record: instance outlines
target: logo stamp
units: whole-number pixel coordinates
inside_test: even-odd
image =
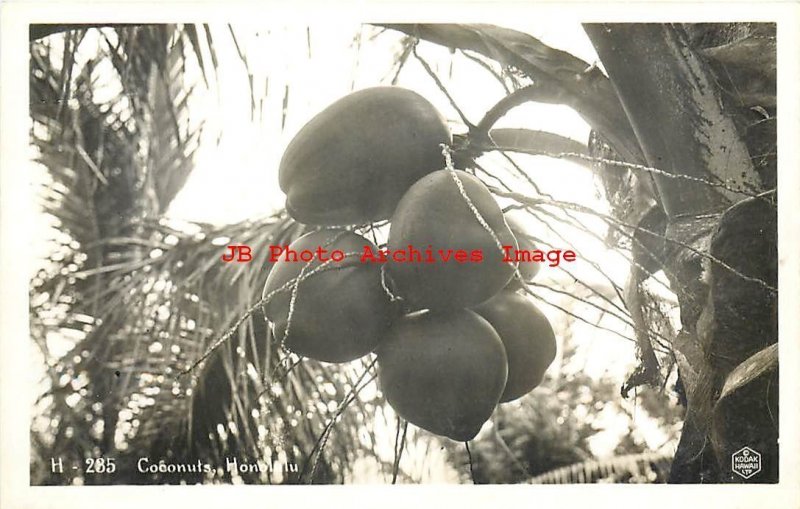
[[[743,447],[742,449],[732,454],[731,467],[733,472],[745,479],[749,479],[761,471],[761,454],[754,450],[748,447]]]

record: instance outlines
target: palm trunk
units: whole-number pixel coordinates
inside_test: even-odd
[[[661,261],[670,271],[672,288],[678,288],[685,347],[704,352],[689,368],[696,374],[696,383],[688,388],[688,414],[682,439],[672,469],[671,482],[728,482],[740,479],[730,472],[731,455],[746,444],[762,453],[763,473],[753,481],[777,482],[777,428],[769,414],[777,415],[777,383],[770,384],[777,372],[722,403],[719,399],[725,380],[734,368],[755,353],[777,340],[777,294],[776,207],[762,198],[744,198],[763,190],[760,177],[751,161],[749,150],[730,114],[725,109],[714,77],[705,61],[690,47],[684,34],[675,26],[648,24],[607,24],[584,26],[615,87],[649,165],[669,173],[654,176],[659,198],[667,217],[666,237],[682,242],[668,246]],[[715,186],[697,185],[697,178],[721,185]],[[684,245],[696,246],[697,250],[688,250]]]

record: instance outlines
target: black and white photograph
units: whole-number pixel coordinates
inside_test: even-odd
[[[794,321],[797,303],[779,299],[779,259],[783,284],[785,241],[796,241],[793,204],[778,199],[786,148],[783,99],[796,95],[796,84],[779,83],[783,26],[780,19],[676,16],[659,21],[570,16],[513,15],[513,6],[501,16],[429,21],[409,8],[401,21],[268,16],[187,18],[156,22],[96,17],[27,23],[27,72],[13,77],[28,96],[27,123],[18,127],[20,167],[3,164],[3,225],[24,220],[24,264],[4,253],[3,276],[26,281],[22,337],[3,333],[3,347],[21,351],[20,378],[2,376],[4,396],[14,384],[25,422],[28,458],[13,457],[31,487],[355,485],[524,485],[529,501],[543,491],[587,484],[796,486],[796,443],[787,443],[783,412],[798,413],[778,357],[796,353],[797,337],[779,334],[778,318]],[[769,507],[795,507],[795,498],[773,499]],[[26,184],[10,193],[11,171]]]

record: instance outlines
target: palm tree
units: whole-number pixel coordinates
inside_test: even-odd
[[[53,219],[50,258],[31,282],[31,332],[47,364],[32,433],[32,483],[71,483],[72,476],[52,476],[42,458],[57,457],[84,467],[88,458],[114,457],[116,472],[73,478],[93,483],[168,483],[242,480],[246,482],[342,482],[358,456],[373,455],[386,473],[403,476],[399,463],[406,437],[405,427],[383,411],[382,397],[359,394],[376,377],[373,357],[338,367],[281,352],[258,309],[269,263],[221,264],[219,246],[231,238],[250,245],[255,253],[266,253],[266,245],[288,243],[306,230],[284,214],[223,226],[174,224],[163,215],[191,173],[203,123],[190,115],[192,93],[216,79],[215,37],[207,26],[182,25],[120,26],[33,26],[31,32],[31,140],[44,171],[39,191],[45,211]],[[661,388],[676,366],[689,399],[689,415],[672,474],[672,481],[731,480],[718,466],[737,443],[749,439],[764,454],[770,481],[776,479],[777,443],[772,435],[756,437],[746,429],[772,429],[770,421],[736,423],[736,409],[746,407],[765,420],[777,410],[776,362],[766,349],[754,379],[730,378],[750,356],[777,340],[773,315],[744,314],[756,343],[722,339],[744,319],[724,311],[755,299],[762,311],[777,302],[773,271],[733,260],[725,239],[750,239],[751,254],[768,260],[777,243],[741,226],[740,214],[759,217],[758,228],[774,233],[775,141],[774,66],[774,26],[740,24],[719,26],[585,27],[608,74],[525,34],[492,26],[404,25],[387,27],[405,34],[396,69],[414,56],[435,79],[435,73],[416,52],[420,39],[452,48],[477,61],[500,80],[510,93],[475,124],[461,116],[469,131],[455,140],[455,162],[485,177],[493,192],[557,232],[563,223],[595,235],[576,215],[593,214],[612,225],[612,241],[632,259],[629,283],[620,288],[594,263],[609,285],[584,284],[590,296],[567,290],[565,295],[619,317],[632,328],[642,363],[625,388],[649,384]],[[475,159],[487,153],[534,153],[591,164],[600,177],[613,214],[605,215],[543,195],[523,196],[508,186],[511,176],[485,170]],[[529,101],[568,104],[594,129],[590,146],[537,130],[492,128],[513,107]],[[728,166],[708,165],[719,148],[704,145],[709,135],[698,126],[694,146],[678,134],[709,115],[731,128],[725,140],[734,155],[760,154]],[[666,274],[679,299],[683,330],[676,334],[647,284],[658,270]],[[667,115],[675,96],[710,93],[713,98],[677,116]],[[265,465],[297,465],[297,469],[231,472],[223,468],[228,458]],[[681,94],[664,93],[656,82],[641,83],[639,73],[654,75],[666,69],[679,78],[671,86]],[[394,461],[385,459],[376,438],[380,430],[397,426]],[[189,472],[158,470],[158,461],[214,466]],[[654,103],[673,125],[655,127],[648,114]],[[87,57],[78,50],[88,33],[97,39],[97,52]],[[57,352],[57,338],[71,338],[68,352]],[[155,467],[144,475],[138,470],[143,456]],[[192,83],[190,65],[202,68],[202,77]],[[713,276],[710,283],[697,277],[703,265]],[[633,74],[625,59],[635,57],[638,67]],[[755,70],[753,52],[766,55]],[[695,81],[682,74],[688,61]],[[541,300],[535,284],[527,292]],[[99,71],[114,80],[97,81]],[[514,165],[517,178],[527,173]],[[233,29],[230,40],[240,49]]]
[[[41,188],[43,207],[55,219],[49,263],[37,274],[31,285],[31,335],[49,361],[40,404],[42,428],[32,431],[35,455],[64,458],[72,464],[84,465],[85,459],[114,455],[117,465],[114,475],[82,477],[87,482],[116,483],[200,481],[209,476],[205,472],[141,475],[136,469],[139,456],[189,463],[200,460],[224,466],[223,455],[271,465],[280,457],[285,464],[309,456],[327,422],[335,416],[327,397],[344,397],[354,368],[337,370],[315,362],[302,362],[288,375],[277,369],[292,360],[276,350],[261,314],[250,316],[208,362],[182,374],[201,357],[217,332],[231,325],[258,298],[270,265],[253,263],[252,270],[220,264],[217,238],[236,238],[257,250],[264,245],[290,242],[304,230],[283,215],[217,228],[204,224],[189,232],[169,225],[161,216],[190,175],[202,123],[193,122],[187,105],[196,84],[186,83],[186,63],[194,58],[209,76],[214,74],[201,55],[206,50],[215,61],[213,40],[208,27],[158,25],[72,29],[63,36],[63,48],[56,48],[54,38],[35,38],[31,44],[32,139],[39,162],[48,169]],[[112,65],[117,88],[112,98],[95,100],[97,85],[94,69]],[[75,52],[90,29],[100,33],[99,54],[78,65]],[[359,437],[337,432],[326,444],[335,457],[347,458]],[[67,354],[55,355],[47,338],[54,333],[76,339]],[[314,479],[330,479],[339,460],[322,460],[315,468]],[[369,423],[356,425],[356,413],[345,411],[339,417],[343,429],[369,429]],[[39,470],[32,471],[34,482],[70,482]],[[268,471],[261,474],[242,473],[244,480],[271,481],[275,474]],[[309,419],[295,419],[291,409],[313,409]],[[32,38],[52,29],[41,27],[32,31]],[[322,378],[326,392],[311,389]]]

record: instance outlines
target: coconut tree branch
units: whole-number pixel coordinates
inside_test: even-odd
[[[493,106],[484,116],[476,126],[476,132],[486,135],[496,122],[512,109],[527,102],[558,103],[564,102],[564,98],[563,91],[557,87],[545,87],[540,83],[537,82],[517,90],[504,97]]]
[[[720,99],[705,65],[688,46],[673,26],[660,24],[588,24],[583,27],[592,41],[616,89],[649,164],[668,172],[735,184],[742,188],[760,188],[760,183],[752,165],[748,151],[731,119],[722,110]],[[655,180],[666,214],[672,216],[706,211],[715,206],[722,208],[737,199],[737,194],[727,190],[717,191],[656,175]]]
[[[596,130],[602,132],[615,149],[624,159],[634,162],[644,162],[644,157],[611,83],[597,68],[570,54],[548,46],[530,35],[517,31],[489,25],[445,24],[384,24],[389,28],[450,48],[472,51],[494,60],[505,66],[516,68],[534,81],[537,87],[547,90],[561,90],[560,102],[574,109]]]

